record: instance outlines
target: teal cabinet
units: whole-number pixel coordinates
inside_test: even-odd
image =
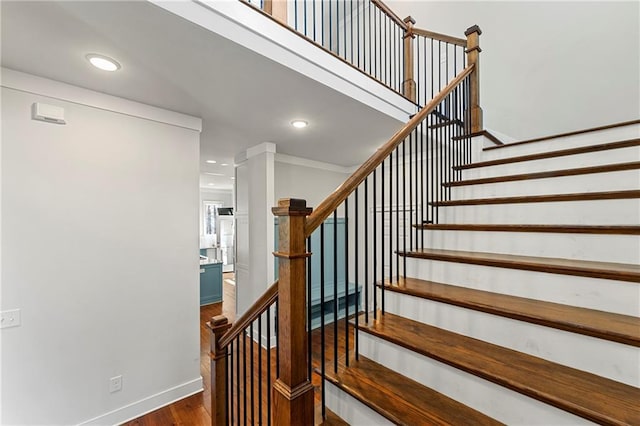
[[[200,265],[200,306],[223,301],[222,300],[222,263],[210,263]]]
[[[346,285],[345,232],[345,218],[339,218],[334,222],[334,218],[328,218],[324,223],[324,231],[319,228],[311,235],[311,250],[313,254],[311,258],[311,301],[312,329],[320,326],[323,310],[325,324],[332,323],[335,318],[344,318],[348,306],[349,315],[354,315],[356,308],[360,308],[361,292],[362,286],[351,281]],[[278,218],[275,222],[275,245],[276,251],[278,246]],[[274,266],[276,280],[278,277],[278,262],[276,257]],[[324,252],[324,265],[321,265],[321,257],[319,253]],[[324,239],[324,251],[322,247],[322,239]]]

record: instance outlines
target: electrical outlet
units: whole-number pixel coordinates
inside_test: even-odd
[[[21,325],[21,317],[19,308],[18,309],[10,310],[0,312],[0,328],[16,327]]]
[[[113,393],[121,390],[122,388],[122,375],[117,375],[119,376],[112,377],[110,380],[109,385],[109,389],[110,393]]]

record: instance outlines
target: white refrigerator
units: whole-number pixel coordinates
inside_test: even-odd
[[[223,272],[234,272],[234,223],[233,208],[218,208],[217,225],[218,246],[220,251],[220,257],[223,263]]]

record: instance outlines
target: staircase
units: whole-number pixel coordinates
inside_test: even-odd
[[[423,233],[424,247],[398,252],[406,264],[403,276],[377,283],[379,294],[384,288],[384,313],[358,317],[359,359],[326,371],[327,407],[350,424],[581,424],[591,422],[602,424],[640,424],[640,143],[640,120],[615,126],[477,150],[472,163],[456,167],[462,172],[462,179],[441,184],[452,191],[450,200],[433,202],[439,209],[439,224],[413,224]]]

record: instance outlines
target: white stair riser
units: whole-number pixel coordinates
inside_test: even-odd
[[[636,283],[568,275],[547,273],[460,263],[411,258],[407,258],[407,276],[470,288],[528,298],[582,307],[633,316],[640,316],[640,286]]]
[[[557,363],[575,368],[634,386],[640,386],[640,348],[516,320],[421,298],[388,291],[385,295],[385,308],[388,312],[474,338],[522,352]]]
[[[498,232],[476,231],[429,230],[424,232],[425,246],[429,248],[466,251],[489,252],[530,256],[547,257],[633,264],[640,264],[640,235],[609,235],[554,233],[536,232]]]
[[[535,195],[615,191],[626,190],[632,190],[640,188],[640,169],[620,171],[548,178],[469,185],[458,187],[451,187],[451,199],[457,200],[464,199]]]
[[[530,154],[584,146],[588,146],[637,138],[640,138],[640,123],[628,126],[586,133],[543,141],[528,143],[505,148],[494,149],[483,151],[483,159],[488,160],[497,159]]]
[[[337,415],[349,424],[355,426],[392,425],[394,424],[369,407],[331,383],[325,380],[326,402],[326,406]]]
[[[640,147],[635,146],[626,148],[549,158],[525,161],[473,168],[465,170],[462,172],[463,179],[474,179],[478,178],[502,176],[516,174],[561,170],[568,169],[640,161]],[[486,157],[482,157],[479,161],[486,161]]]
[[[565,201],[507,204],[468,205],[439,207],[439,223],[446,224],[461,223],[478,224],[563,224],[586,225],[637,225],[640,217],[640,199],[630,199],[596,200]]]
[[[510,390],[506,388],[413,352],[366,333],[360,333],[360,353],[365,356],[416,381],[504,423],[516,425],[562,425],[589,424],[589,422],[566,412]]]

